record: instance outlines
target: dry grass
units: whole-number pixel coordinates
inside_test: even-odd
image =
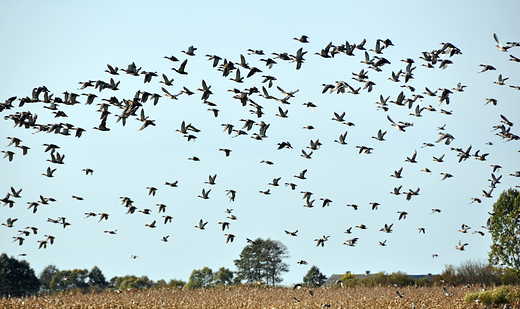
[[[476,304],[466,304],[464,300],[465,293],[479,291],[478,287],[465,288],[461,287],[447,288],[454,295],[450,297],[444,295],[442,287],[432,287],[416,288],[410,287],[396,288],[387,286],[372,288],[359,287],[349,288],[322,288],[312,289],[314,296],[309,293],[307,289],[294,290],[290,288],[226,288],[204,289],[191,291],[166,288],[137,291],[128,291],[120,293],[113,292],[84,294],[66,294],[50,295],[43,297],[30,297],[18,299],[0,299],[0,308],[91,308],[95,309],[106,308],[249,308],[321,308],[321,304],[327,303],[333,308],[412,308],[412,303],[417,308],[474,308],[483,307]],[[396,298],[396,290],[404,294],[404,298]]]

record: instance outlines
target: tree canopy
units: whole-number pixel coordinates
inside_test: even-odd
[[[66,270],[58,271],[51,281],[50,286],[52,292],[56,292],[65,291],[73,289],[86,289],[88,286],[88,269],[75,269],[73,270]]]
[[[105,277],[100,269],[96,266],[94,266],[90,271],[88,275],[88,284],[90,287],[95,286],[104,287],[108,285],[108,284]]]
[[[169,287],[182,287],[186,285],[186,282],[182,280],[178,279],[170,279],[170,280],[167,285]]]
[[[216,285],[231,285],[233,284],[233,280],[234,274],[232,271],[227,268],[223,267],[221,267],[220,269],[213,274],[213,284]]]
[[[53,278],[59,271],[59,270],[55,265],[51,264],[50,264],[43,269],[39,276],[39,280],[41,285],[40,289],[41,288],[42,292],[46,293],[50,293],[51,291],[50,284]]]
[[[30,267],[28,262],[24,260],[20,261],[12,257],[8,257],[4,252],[0,257],[0,297],[10,296],[17,297],[33,294],[37,292],[40,286],[39,281],[35,274],[33,269]]]
[[[111,278],[109,285],[111,287],[119,290],[134,289],[140,289],[145,288],[154,287],[156,284],[146,276],[138,277],[134,275],[127,275],[123,277],[115,277]]]
[[[57,271],[54,265],[49,265],[44,270],[40,276],[43,278],[44,273],[46,278],[50,275],[46,274],[56,271],[49,284],[50,292],[56,292],[65,291],[73,289],[81,289],[85,290],[94,287],[103,288],[107,286],[108,284],[101,270],[96,265],[89,271],[86,269],[80,269]]]
[[[281,273],[289,271],[289,265],[282,260],[289,257],[288,250],[286,246],[279,241],[275,240],[258,238],[245,246],[240,254],[240,258],[235,260],[234,263],[238,270],[237,272],[239,280],[245,280],[251,283],[262,281],[273,285],[282,281]]]
[[[213,271],[208,267],[203,267],[205,268],[199,270],[197,269],[193,270],[191,274],[188,282],[186,286],[187,289],[195,289],[205,287],[209,287],[212,285],[213,281]]]
[[[493,214],[490,219],[489,230],[492,237],[492,243],[489,254],[489,262],[493,265],[507,266],[516,270],[520,270],[520,225],[518,224],[520,219],[520,191],[513,189],[508,189],[502,193],[493,206]]]
[[[310,286],[317,287],[321,286],[327,279],[327,277],[323,274],[322,274],[317,266],[312,266],[307,273],[303,278],[303,282],[308,285]]]

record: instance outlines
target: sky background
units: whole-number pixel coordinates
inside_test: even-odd
[[[299,283],[313,264],[327,276],[348,271],[355,273],[404,271],[409,274],[441,273],[446,264],[456,264],[469,259],[486,259],[492,238],[471,233],[484,226],[494,203],[503,190],[520,185],[519,178],[508,175],[520,169],[519,141],[504,142],[492,129],[505,116],[515,124],[510,131],[518,135],[520,92],[508,85],[520,85],[520,63],[509,61],[509,53],[520,58],[520,46],[501,53],[492,35],[496,33],[502,43],[519,40],[518,1],[437,1],[434,6],[418,1],[342,1],[255,3],[239,1],[154,1],[143,3],[131,1],[47,2],[18,1],[1,3],[0,36],[2,40],[0,99],[31,97],[32,89],[45,85],[54,96],[64,98],[63,92],[98,94],[93,105],[84,105],[86,96],[79,96],[77,106],[58,105],[69,117],[56,119],[45,103],[32,103],[1,112],[0,131],[5,138],[1,150],[15,152],[13,161],[0,160],[0,195],[5,196],[12,188],[23,189],[13,208],[0,207],[1,219],[18,218],[13,228],[0,227],[0,250],[15,257],[22,253],[37,273],[51,263],[61,270],[98,266],[106,276],[147,275],[151,280],[188,279],[193,269],[226,267],[235,271],[234,262],[249,239],[261,237],[280,241],[288,247],[290,271],[284,275],[283,284]],[[163,95],[156,106],[149,101],[143,104],[144,112],[157,124],[140,131],[142,123],[130,117],[125,126],[115,121],[122,110],[110,105],[106,132],[91,129],[100,124],[99,104],[111,97],[131,100],[138,90]],[[328,60],[315,54],[329,44],[358,44],[366,38],[366,50],[375,48],[376,39],[388,39],[394,43],[380,55],[392,62],[377,72],[362,64],[364,52],[356,49],[353,58],[341,53]],[[439,98],[425,96],[419,106],[433,106],[437,112],[422,111],[422,117],[411,116],[413,109],[390,104],[388,112],[376,108],[380,95],[394,101],[402,90],[407,98],[428,89],[454,88],[459,82],[468,87],[450,95],[450,104],[439,105]],[[38,115],[38,124],[62,122],[86,129],[81,138],[21,128],[3,117],[26,110]],[[250,98],[266,112],[260,119],[250,113],[252,106],[243,107],[228,89],[242,89],[265,86],[272,97],[284,97],[275,87],[297,92],[287,105],[252,94]],[[241,53],[252,67],[262,70],[239,84],[222,75],[204,55],[216,55],[239,64]],[[438,49],[447,41],[462,50],[446,69],[423,67],[422,53]],[[323,85],[344,81],[356,88],[364,85],[351,78],[363,68],[376,84],[371,92],[362,89],[359,95],[322,93]],[[241,130],[244,118],[271,124],[263,141],[250,138],[259,126],[236,138],[223,132],[222,124],[230,123]],[[269,70],[261,60],[283,51],[294,55],[301,46],[307,53],[300,71],[294,63],[280,60]],[[388,79],[392,73],[406,68],[405,57],[415,60],[411,91]],[[469,148],[489,154],[485,162],[470,158],[460,163],[452,147]],[[120,81],[119,90],[80,89],[79,81]],[[482,190],[488,190],[493,164],[501,165],[502,180],[489,199],[482,196]],[[49,162],[43,143],[55,143],[66,156],[62,166]],[[211,100],[220,111],[217,118],[200,99],[202,79],[212,88]],[[133,62],[144,71],[156,72],[159,76],[144,84],[144,76],[132,76],[120,71]],[[190,143],[178,131],[183,120],[201,130]],[[40,195],[58,200],[33,214],[26,203],[39,200]],[[150,208],[153,214],[127,214],[121,196],[130,197],[139,210]],[[22,247],[11,241],[27,226],[39,227],[38,235],[27,236]],[[196,94],[172,100],[164,96],[161,86],[176,94],[185,86]],[[309,159],[301,157],[301,151],[318,138],[323,145]],[[402,184],[402,193],[420,188],[419,195],[406,202],[405,195],[394,196],[388,193]],[[436,142],[442,125],[455,138],[451,145]],[[7,147],[13,135],[31,149],[24,157],[19,148]],[[163,58],[172,55],[187,63],[185,76],[172,71],[181,64]],[[395,121],[413,122],[403,133],[390,126],[387,115]],[[164,225],[157,204],[164,203],[174,222]],[[54,244],[38,251],[38,242],[47,234],[56,237]],[[305,208],[302,191],[312,191],[315,208]],[[46,221],[64,216],[71,225],[69,230]],[[345,120],[356,124],[350,127],[330,119],[346,111]],[[85,212],[108,213],[110,219],[85,218]],[[276,76],[273,88],[267,88],[261,75]],[[118,77],[106,74],[107,64],[120,68]],[[159,83],[163,73],[175,80],[171,87]],[[358,154],[358,146],[373,147],[372,155]],[[498,70],[481,73],[479,64],[491,64]],[[504,87],[494,84],[499,74],[509,78]],[[277,144],[288,140],[294,149],[277,150]],[[278,106],[289,110],[288,118],[277,118]],[[333,142],[347,130],[347,146]],[[373,139],[379,129],[388,132],[383,142]],[[315,239],[330,235],[324,247],[316,247]],[[234,203],[225,195],[228,188],[238,191]],[[41,176],[48,167],[57,168],[53,178]],[[192,45],[197,48],[193,57],[180,52]],[[344,246],[345,240],[359,237],[356,247]],[[248,55],[247,49],[264,50],[265,56]],[[212,189],[207,201],[198,197],[203,189]],[[379,231],[385,224],[394,224],[390,235]],[[230,221],[230,229],[222,233],[219,221]],[[321,207],[320,197],[332,199],[330,207]],[[458,240],[469,244],[464,251],[455,250]],[[303,35],[310,37],[307,45],[292,39]],[[208,223],[204,231],[195,228],[201,218]],[[458,233],[462,223],[472,227],[467,234]],[[404,161],[417,150],[417,164]],[[235,234],[235,241],[226,244],[225,232]],[[237,221],[226,219],[227,208],[232,209]],[[403,166],[402,179],[389,176]],[[485,105],[486,98],[496,98],[498,105]],[[398,220],[398,211],[408,211],[407,219]],[[306,168],[306,180],[293,178]],[[166,187],[165,183],[179,180],[178,188]],[[298,237],[287,236],[283,230],[298,231]],[[150,185],[158,189],[155,196],[147,195]],[[302,105],[308,101],[317,105],[314,111]],[[450,173],[455,177],[442,181],[441,173]],[[216,173],[216,185],[204,184]],[[280,176],[280,187],[267,185]],[[443,164],[431,159],[446,154]],[[84,175],[83,168],[94,169],[93,175]],[[220,148],[233,150],[227,158]],[[145,227],[156,219],[158,228]],[[118,230],[116,235],[105,234],[104,230]],[[297,183],[295,191],[283,183]],[[440,114],[440,109],[452,111],[452,115]],[[418,234],[418,227],[425,227],[426,234]],[[359,204],[357,212],[346,204]],[[366,231],[353,227],[365,223]],[[477,196],[483,203],[469,203]],[[382,204],[372,211],[371,202]],[[196,155],[201,162],[187,160]],[[296,264],[303,258],[309,265]],[[270,196],[258,193],[270,189]],[[352,235],[343,232],[353,226]],[[160,238],[171,235],[165,244]],[[315,130],[301,129],[311,124]],[[239,67],[244,78],[248,71]],[[435,207],[442,213],[430,214]],[[435,147],[420,147],[431,142]],[[420,171],[428,167],[432,174]]]

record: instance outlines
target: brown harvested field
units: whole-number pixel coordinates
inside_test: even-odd
[[[164,288],[135,291],[82,294],[66,294],[50,295],[43,297],[32,297],[17,299],[0,299],[0,308],[146,308],[292,308],[322,308],[321,304],[328,303],[333,308],[412,308],[412,303],[417,308],[479,308],[484,306],[477,304],[465,304],[464,297],[467,292],[480,291],[479,287],[451,287],[447,289],[454,295],[450,297],[445,296],[442,287],[406,287],[398,288],[385,286],[373,288],[362,287],[346,288],[312,288],[313,296],[304,288],[297,290],[290,288],[227,288],[203,289],[191,291],[179,289]],[[396,290],[405,295],[403,298],[397,298]]]

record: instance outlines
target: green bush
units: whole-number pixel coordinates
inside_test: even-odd
[[[364,277],[355,281],[356,284],[368,287],[373,287],[389,285],[410,286],[418,285],[423,286],[429,286],[433,285],[433,281],[427,278],[416,279],[410,276],[403,272],[396,272],[389,274],[384,273],[386,272],[378,272],[380,273],[371,274]],[[345,281],[342,282],[345,284]]]
[[[340,280],[342,281],[343,285],[343,286],[347,286],[351,287],[357,285],[359,280],[354,275],[350,273],[347,273],[343,275]]]
[[[186,282],[178,279],[171,279],[168,283],[168,287],[182,287],[186,285]]]
[[[506,268],[502,270],[502,273],[500,277],[501,283],[501,284],[508,285],[512,285],[519,284],[520,280],[519,271],[510,268]]]
[[[416,282],[418,286],[425,287],[433,286],[434,284],[433,280],[426,278],[421,278],[416,280],[418,281]]]
[[[405,273],[403,272],[394,272],[388,276],[388,279],[387,284],[393,285],[406,286],[414,285],[416,284],[416,280]]]
[[[505,304],[509,304],[520,301],[520,288],[514,289],[509,286],[501,286],[493,290],[477,292],[475,293],[467,293],[465,297],[465,302],[470,303],[475,302],[478,298],[478,302],[488,306],[493,306]]]
[[[388,284],[388,279],[389,275],[388,275],[384,272],[378,272],[380,273],[371,274],[364,277],[359,280],[359,284],[364,286],[371,287],[386,285]]]

